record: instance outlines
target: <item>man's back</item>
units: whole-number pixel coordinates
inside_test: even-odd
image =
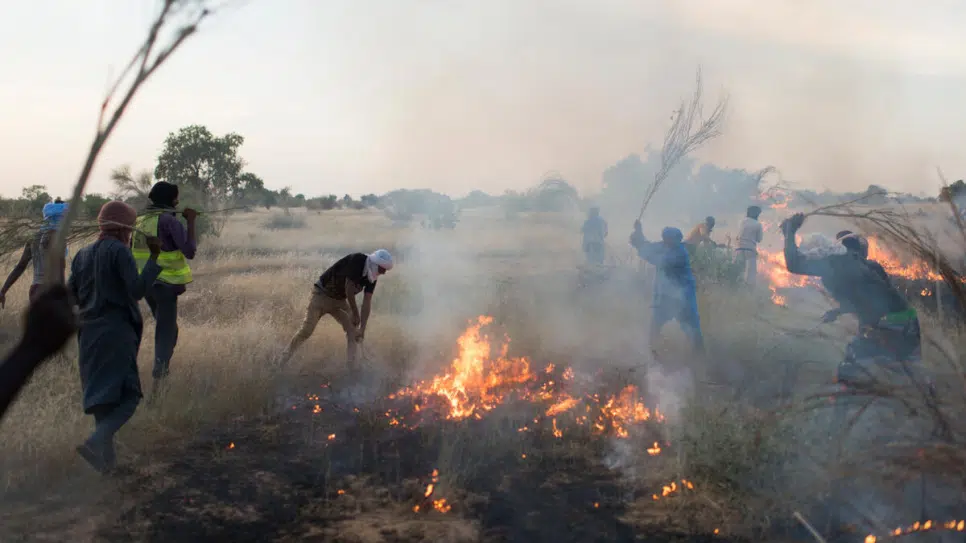
[[[757,250],[757,245],[761,242],[763,235],[763,231],[761,223],[757,220],[746,216],[741,222],[739,228],[738,242],[737,249]]]
[[[323,272],[316,284],[327,296],[337,300],[345,300],[348,296],[345,287],[346,279],[350,280],[368,292],[372,292],[375,286],[375,282],[370,282],[366,276],[365,269],[368,256],[363,253],[354,253],[343,257]]]

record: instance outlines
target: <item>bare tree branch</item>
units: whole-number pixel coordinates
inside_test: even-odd
[[[728,97],[722,96],[709,116],[703,118],[702,89],[702,80],[700,67],[696,75],[696,87],[689,102],[682,102],[674,114],[671,126],[666,133],[661,153],[661,166],[647,190],[638,219],[642,217],[649,203],[669,174],[682,158],[697,149],[708,141],[721,135],[721,126],[727,109]]]
[[[196,32],[200,23],[212,13],[203,0],[192,2],[185,0],[163,0],[161,10],[151,27],[145,41],[109,90],[101,106],[95,136],[70,200],[72,204],[58,229],[56,237],[50,247],[49,260],[56,269],[62,265],[71,224],[77,217],[83,193],[97,158],[126,109],[144,82],[192,35]],[[177,27],[174,37],[152,57],[153,50],[159,46],[158,37],[171,18],[178,15],[188,15],[188,21]],[[114,109],[108,113],[110,106],[122,88],[123,83],[137,66],[137,71]],[[52,284],[64,281],[61,274],[45,274],[45,284]],[[192,7],[198,8],[193,12]]]

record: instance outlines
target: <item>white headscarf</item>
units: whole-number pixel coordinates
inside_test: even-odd
[[[365,269],[366,276],[369,281],[374,283],[379,278],[379,268],[381,267],[386,270],[392,269],[393,265],[393,260],[391,255],[386,249],[379,249],[368,255],[367,257]]]
[[[819,233],[813,233],[803,239],[799,246],[800,253],[808,259],[818,259],[833,255],[841,255],[846,254],[847,250],[840,242],[832,238]]]

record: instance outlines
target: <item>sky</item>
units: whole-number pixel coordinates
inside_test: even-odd
[[[184,126],[201,123],[217,134],[235,132],[245,137],[241,155],[266,185],[308,195],[381,193],[397,188],[429,188],[457,196],[478,188],[494,194],[534,186],[547,171],[557,171],[585,193],[599,189],[602,171],[629,154],[660,144],[675,106],[693,92],[696,69],[701,66],[708,109],[724,93],[730,98],[724,133],[696,154],[700,160],[734,168],[778,167],[784,179],[806,189],[860,190],[874,183],[905,192],[938,192],[937,165],[951,180],[966,176],[966,158],[959,148],[966,135],[966,56],[961,36],[966,18],[966,3],[955,1],[783,0],[228,0],[228,6],[214,15],[141,88],[97,162],[88,191],[109,193],[111,169],[128,163],[134,170],[152,169],[166,136]],[[28,185],[46,185],[53,195],[69,196],[95,132],[98,110],[111,81],[142,42],[160,4],[151,0],[34,0],[4,5],[0,32],[0,196],[13,197]]]

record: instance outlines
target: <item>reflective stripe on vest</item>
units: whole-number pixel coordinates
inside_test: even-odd
[[[162,268],[157,280],[174,285],[184,285],[192,282],[192,275],[190,267],[183,253],[179,250],[173,251],[162,251],[157,258],[157,264]],[[132,253],[140,274],[150,257],[150,251],[147,246],[145,234],[149,234],[157,238],[160,213],[151,213],[137,217],[135,227],[142,232],[135,231],[132,237]]]

